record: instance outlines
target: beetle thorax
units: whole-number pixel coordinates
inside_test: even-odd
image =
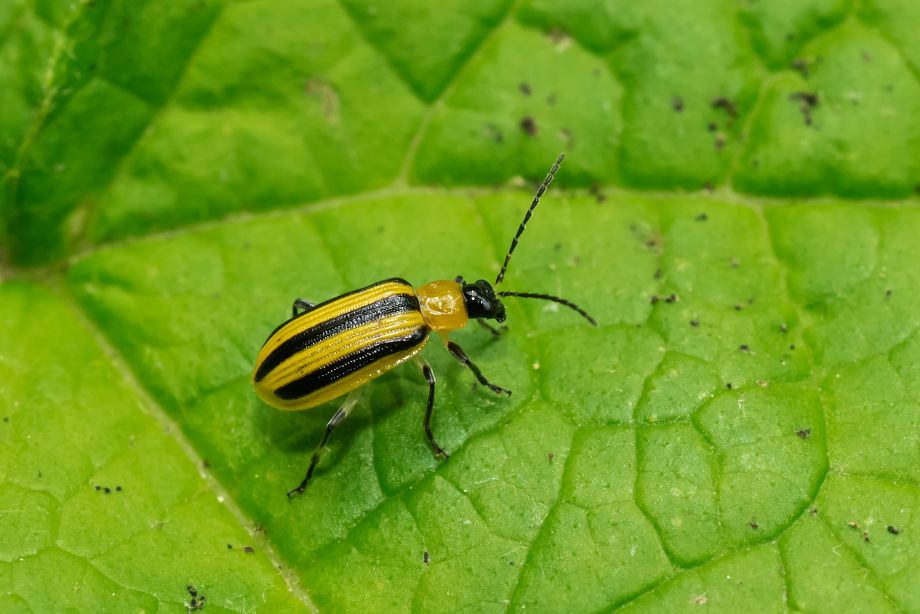
[[[419,307],[428,326],[435,331],[449,331],[464,327],[468,321],[468,316],[465,304],[461,285],[456,281],[438,280],[416,288],[416,292],[419,302]]]

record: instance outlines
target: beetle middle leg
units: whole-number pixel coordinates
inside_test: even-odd
[[[286,494],[290,498],[297,494],[303,493],[314,472],[320,457],[326,446],[330,436],[337,426],[341,424],[348,416],[356,404],[360,397],[360,389],[351,392],[346,398],[345,402],[336,412],[327,424],[322,440],[313,453],[309,467],[304,478],[298,486]]]
[[[429,364],[422,358],[416,356],[416,362],[420,367],[429,385],[429,394],[427,403],[425,416],[423,422],[424,429],[433,451],[435,455],[441,455],[445,460],[449,458],[449,454],[441,448],[435,440],[430,426],[434,403],[436,382],[434,374]]]
[[[511,395],[511,391],[491,383],[485,377],[477,366],[472,362],[459,345],[451,341],[447,341],[447,347],[450,353],[462,364],[470,369],[478,379],[479,383],[487,387],[495,393]]]
[[[292,317],[296,317],[311,310],[316,307],[316,304],[310,301],[306,300],[302,298],[298,298],[293,301],[292,308]],[[298,314],[298,309],[303,310]]]

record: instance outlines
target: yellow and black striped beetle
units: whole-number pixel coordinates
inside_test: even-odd
[[[426,344],[432,331],[440,333],[449,352],[475,375],[480,383],[496,393],[510,395],[511,391],[491,383],[460,347],[448,338],[449,332],[462,328],[472,318],[497,337],[502,332],[483,321],[489,318],[500,323],[506,319],[505,309],[499,297],[520,297],[552,301],[573,309],[596,327],[596,321],[573,302],[550,294],[506,291],[496,292],[485,279],[469,283],[459,276],[454,280],[437,280],[416,288],[401,278],[388,279],[317,304],[298,298],[293,302],[292,317],[273,330],[258,354],[252,380],[256,393],[267,403],[282,410],[305,410],[347,394],[347,398],[328,423],[322,438],[314,452],[304,479],[288,496],[303,492],[333,431],[348,415],[358,400],[357,390],[366,383],[412,358],[417,361],[430,387],[423,426],[434,453],[446,459],[450,456],[435,442],[430,425],[434,403],[436,381],[430,365],[417,355]],[[560,154],[538,189],[512,241],[494,285],[502,283],[511,257],[528,222],[563,161],[565,154]]]

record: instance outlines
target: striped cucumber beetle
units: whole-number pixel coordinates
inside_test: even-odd
[[[428,383],[429,391],[423,427],[434,454],[446,459],[450,456],[436,442],[430,426],[434,404],[436,380],[430,365],[418,355],[434,331],[441,336],[449,353],[470,370],[481,384],[496,393],[510,395],[511,391],[490,382],[457,344],[449,339],[450,332],[464,327],[472,318],[497,337],[502,333],[484,320],[504,322],[506,317],[502,298],[513,297],[546,300],[568,307],[596,326],[595,320],[573,302],[550,294],[494,290],[502,283],[512,255],[533,213],[565,158],[560,154],[538,189],[512,241],[493,286],[484,279],[469,284],[462,278],[434,281],[416,288],[401,278],[387,279],[317,304],[298,298],[293,302],[292,317],[273,330],[258,354],[251,382],[262,401],[282,410],[306,410],[347,394],[345,401],[329,421],[319,444],[313,453],[306,475],[299,485],[287,493],[289,497],[303,492],[333,431],[344,421],[357,402],[359,387],[410,359],[415,360]]]

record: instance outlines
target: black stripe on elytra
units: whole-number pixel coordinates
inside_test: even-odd
[[[263,343],[262,347],[282,328],[290,322],[304,316],[318,308],[322,307],[346,297],[360,293],[371,288],[390,283],[396,283],[410,288],[414,287],[407,281],[401,278],[389,278],[335,297],[334,297],[316,305],[311,309],[300,313],[284,321],[274,328]]]
[[[376,343],[356,351],[305,375],[275,390],[275,395],[284,400],[292,400],[306,396],[377,361],[397,353],[411,349],[424,341],[430,331],[427,326],[423,325],[409,335]]]
[[[419,311],[419,303],[416,295],[394,294],[383,298],[364,306],[325,320],[291,337],[283,342],[270,353],[259,367],[254,378],[255,383],[261,381],[269,372],[291,356],[323,341],[343,332],[385,317],[406,313]]]

